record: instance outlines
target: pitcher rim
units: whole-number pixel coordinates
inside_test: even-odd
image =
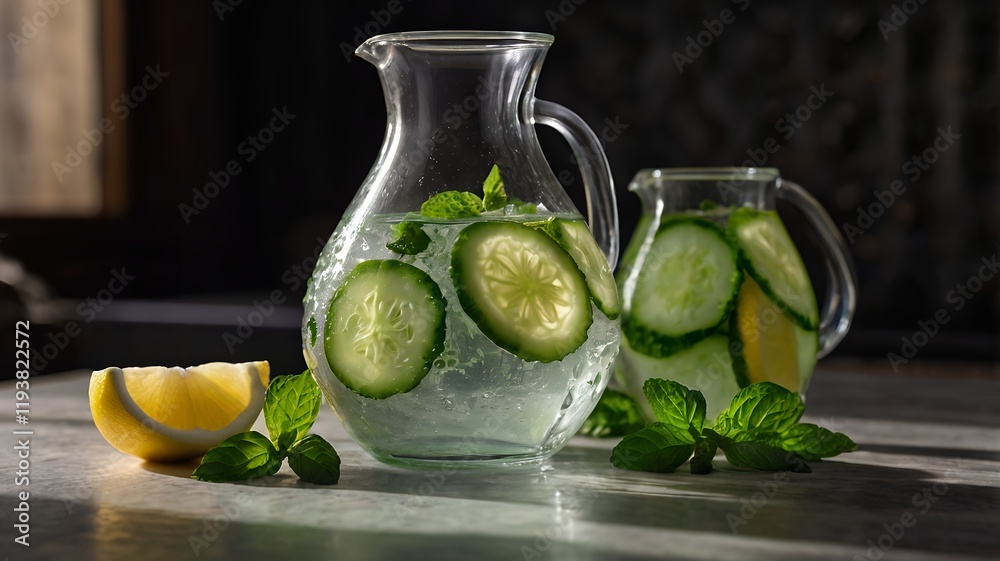
[[[629,191],[635,191],[646,186],[653,179],[664,181],[772,181],[780,177],[779,169],[772,167],[684,167],[682,168],[645,168],[637,171],[629,186]]]
[[[359,48],[381,42],[406,45],[411,47],[416,46],[429,50],[474,52],[515,48],[538,47],[549,47],[554,41],[554,36],[548,34],[535,32],[478,30],[428,30],[424,31],[414,31],[398,32],[376,35],[366,40]]]

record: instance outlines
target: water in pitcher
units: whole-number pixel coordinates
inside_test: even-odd
[[[580,216],[542,213],[439,221],[404,215],[374,215],[364,222],[352,247],[338,257],[350,272],[341,283],[314,279],[306,305],[316,316],[317,336],[307,348],[317,378],[330,392],[339,391],[338,412],[363,420],[348,427],[353,437],[384,461],[405,464],[411,459],[433,457],[441,460],[475,458],[483,449],[508,463],[547,455],[544,447],[559,445],[572,435],[600,393],[593,390],[606,382],[619,345],[619,324],[602,311],[583,273],[588,258],[605,261]],[[405,255],[388,248],[403,224],[427,245],[414,255]],[[417,311],[409,316],[402,310],[392,326],[370,308],[395,305]],[[318,269],[331,257],[324,254]],[[409,372],[399,364],[411,364]]]
[[[817,360],[818,332],[815,297],[807,272],[776,211],[708,204],[702,209],[662,214],[654,225],[652,216],[644,216],[624,256],[618,278],[625,305],[623,320],[625,335],[618,366],[622,383],[635,395],[641,395],[643,382],[649,378],[671,379],[704,393],[710,418],[728,406],[739,389],[753,382],[770,381],[804,394]]]

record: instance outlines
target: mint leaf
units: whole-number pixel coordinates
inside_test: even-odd
[[[720,413],[714,426],[715,431],[725,437],[737,431],[761,430],[782,433],[788,430],[798,422],[804,411],[804,405],[797,394],[772,382],[757,382],[744,388],[735,395],[729,407]]]
[[[690,463],[692,474],[707,474],[713,470],[712,460],[719,448],[733,466],[774,471],[812,472],[807,462],[855,450],[857,446],[848,436],[811,424],[798,424],[805,408],[798,394],[770,382],[753,383],[738,392],[727,409],[721,412],[713,426],[705,426],[705,400],[700,392],[691,390],[676,382],[649,378],[643,386],[643,392],[659,421],[625,437],[612,451],[611,462],[617,467],[642,471],[672,472],[694,453]]]
[[[580,429],[579,434],[600,438],[604,437],[623,436],[639,430],[645,427],[646,423],[636,402],[626,394],[610,389],[606,389],[595,408]]]
[[[429,237],[424,231],[419,223],[408,221],[403,221],[392,226],[391,231],[392,238],[387,242],[386,247],[394,252],[407,255],[415,255],[423,251],[430,245],[431,241]]]
[[[685,431],[692,429],[696,433],[700,433],[704,424],[706,408],[706,402],[702,392],[695,390],[690,390],[681,384],[674,381],[653,378],[646,380],[643,386],[643,392],[653,411],[658,421],[667,425]]]
[[[267,437],[255,431],[249,431],[231,436],[205,454],[199,466],[194,470],[192,477],[202,481],[223,482],[242,481],[272,475],[281,467],[282,456]]]
[[[725,454],[728,461],[735,466],[752,468],[760,470],[777,471],[790,471],[800,473],[810,473],[811,469],[801,457],[776,446],[764,442],[748,440],[740,441],[727,439],[720,446]]]
[[[445,191],[434,195],[421,205],[420,214],[426,217],[436,219],[447,219],[477,217],[482,213],[483,201],[475,194],[467,192],[453,191]]]
[[[340,458],[332,446],[319,435],[309,435],[293,444],[288,452],[288,463],[293,472],[306,482],[322,485],[336,484],[340,476]]]
[[[483,208],[487,211],[501,209],[507,205],[507,197],[498,165],[494,165],[491,170],[483,185]]]
[[[310,335],[310,345],[315,346],[317,334],[317,325],[315,317],[311,315],[307,323]]]
[[[803,423],[794,426],[783,433],[773,442],[788,452],[792,452],[809,461],[832,457],[842,453],[856,450],[857,446],[851,438],[839,432],[834,432],[814,424]]]
[[[611,462],[617,467],[631,470],[662,473],[673,472],[690,457],[695,447],[693,438],[686,430],[682,431],[661,423],[657,423],[625,437],[612,451]]]
[[[696,474],[703,475],[713,472],[713,466],[712,462],[718,449],[715,443],[708,440],[702,440],[696,444],[693,456],[690,463],[690,469],[692,474]]]
[[[316,419],[322,400],[320,389],[307,369],[303,374],[276,377],[270,384],[265,397],[264,410],[265,423],[272,439],[281,451],[285,451],[294,442],[304,437]]]
[[[513,210],[512,214],[537,214],[537,204],[525,202],[515,198],[510,198],[507,203],[513,206]]]

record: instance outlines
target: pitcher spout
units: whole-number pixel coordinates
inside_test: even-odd
[[[383,36],[375,36],[370,38],[357,47],[355,51],[355,55],[378,67],[382,66],[387,58],[388,46]]]

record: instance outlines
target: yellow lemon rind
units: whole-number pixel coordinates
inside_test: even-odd
[[[263,407],[265,392],[269,377],[269,364],[265,361],[249,363],[262,384],[253,384],[249,403],[246,409],[226,426],[212,431],[201,429],[182,430],[173,428],[158,422],[151,418],[139,407],[128,393],[125,382],[125,375],[121,368],[111,367],[93,373],[89,388],[89,395],[94,422],[102,436],[115,448],[122,452],[150,461],[161,462],[181,461],[201,456],[211,448],[230,436],[250,429]]]

